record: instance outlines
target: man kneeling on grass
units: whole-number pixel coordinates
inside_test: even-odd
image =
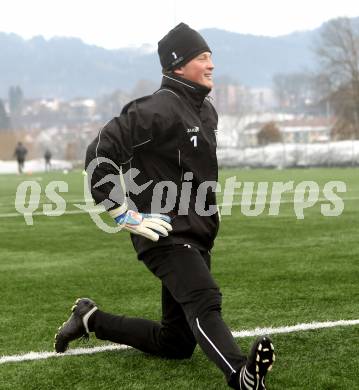
[[[55,339],[56,352],[64,352],[71,341],[94,332],[97,338],[131,346],[144,352],[167,358],[181,359],[190,358],[197,343],[207,356],[223,373],[229,386],[241,390],[265,389],[265,377],[274,362],[274,347],[269,337],[260,337],[253,345],[248,357],[243,354],[221,316],[221,293],[210,272],[211,256],[210,252],[218,230],[219,222],[215,193],[208,183],[216,183],[218,179],[218,169],[216,153],[216,136],[218,116],[207,96],[213,87],[212,75],[214,67],[210,49],[201,35],[183,22],[169,32],[158,44],[158,51],[163,71],[162,85],[154,94],[132,101],[124,107],[120,115],[106,124],[87,150],[86,165],[92,195],[97,204],[102,203],[119,226],[131,233],[131,238],[138,257],[152,273],[162,281],[162,322],[110,314],[98,309],[95,302],[87,298],[77,299],[71,317],[60,327]],[[120,169],[124,175],[132,169],[137,169],[136,184],[144,189],[139,193],[131,193],[126,200],[125,189],[121,192],[116,184],[104,178],[117,176]],[[163,214],[162,199],[153,199],[155,184],[172,182],[178,190],[174,197],[174,208]],[[204,208],[198,207],[197,196],[202,191]],[[191,181],[191,186],[186,186],[188,192],[184,198],[181,189],[187,181]],[[129,202],[132,210],[128,209]]]

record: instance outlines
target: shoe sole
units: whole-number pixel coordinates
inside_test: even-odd
[[[265,390],[266,388],[264,383],[264,379],[267,373],[272,370],[273,365],[275,361],[274,347],[270,339],[266,337],[263,337],[257,346],[256,351],[256,359],[255,363],[256,373],[257,385],[256,389],[261,389]]]

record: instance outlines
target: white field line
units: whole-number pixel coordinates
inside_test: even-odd
[[[303,323],[292,326],[287,326],[275,328],[256,328],[252,330],[233,331],[232,333],[235,338],[241,338],[268,335],[289,333],[303,331],[313,330],[337,327],[359,325],[359,319],[357,320],[345,320],[322,322]],[[53,352],[30,352],[25,354],[4,356],[0,357],[0,364],[15,362],[29,361],[46,359],[54,357],[61,357],[79,355],[93,354],[101,352],[127,349],[132,348],[125,345],[116,344],[118,345],[111,344],[102,346],[90,348],[81,348],[71,349],[62,354],[60,354]]]
[[[0,218],[1,218],[24,217],[25,215],[40,216],[45,216],[54,217],[66,215],[77,214],[86,214],[92,212],[96,212],[98,215],[99,211],[99,210],[95,208],[91,208],[86,211],[80,210],[71,210],[63,212],[62,210],[60,214],[58,213],[60,212],[50,212],[46,214],[42,212],[24,213],[24,214],[16,212],[14,213],[8,213],[0,214]]]
[[[269,195],[274,196],[272,195],[280,194],[284,195],[296,192],[297,194],[302,193],[306,193],[306,191],[296,191],[286,191],[285,193],[277,192],[272,192],[268,194],[265,192],[239,192],[235,191],[233,194],[233,197],[241,195],[246,196],[251,195],[252,198],[261,195]],[[16,205],[23,206],[23,203],[9,202],[3,203],[5,202],[0,202],[0,207],[7,207]],[[37,202],[26,202],[27,206],[36,204],[40,206],[44,204],[51,203],[48,200],[44,199]],[[80,203],[84,201],[83,197],[82,199],[65,199],[66,202],[70,204]],[[359,199],[357,195],[356,197],[346,197],[342,198],[343,200],[350,199]],[[92,198],[84,200],[87,202],[93,202]],[[222,194],[219,192],[216,198],[220,198]],[[291,200],[280,200],[283,202],[291,202]],[[320,193],[320,191],[311,191],[311,193]],[[326,200],[326,198],[318,198],[319,202],[321,199]],[[359,191],[352,190],[349,192],[359,192]]]
[[[78,355],[93,354],[101,352],[123,349],[131,348],[125,345],[119,345],[111,344],[97,347],[89,348],[81,348],[71,349],[62,354],[54,352],[31,352],[21,355],[14,355],[4,356],[0,357],[0,364],[12,362],[20,362],[24,361],[41,360],[56,357],[71,356]]]
[[[46,214],[42,212],[25,213],[23,214],[17,212],[9,213],[0,213],[0,218],[24,217],[24,215],[41,216],[51,216],[51,217],[67,215],[76,214],[86,214],[92,212],[96,212],[97,215],[106,211],[102,210],[99,210],[99,208],[93,207],[86,210],[71,210],[63,212],[62,210],[60,215],[56,211],[52,213],[50,212]],[[282,200],[280,201],[275,201],[257,202],[255,203],[257,206],[265,204],[265,205],[272,204],[272,205],[277,204],[298,204],[305,203],[305,201]],[[254,202],[243,202],[221,203],[219,201],[218,206],[220,207],[227,206],[225,207],[232,206],[252,206]],[[349,200],[358,200],[359,197],[348,197],[344,198],[340,198],[344,201]],[[318,202],[328,201],[328,198],[318,198],[317,201]]]
[[[241,191],[243,190],[234,191],[234,195],[252,195],[275,194],[282,194],[282,195],[295,193],[299,194],[306,193],[309,191],[307,190],[301,190],[294,189],[290,190],[286,190],[283,192],[277,191],[273,191],[271,192],[270,190],[266,191]],[[322,191],[321,189],[317,190],[313,189],[310,189],[310,193],[319,193]],[[349,190],[351,191],[344,191],[347,192],[359,192],[359,190],[353,189]],[[217,193],[221,194],[221,191]]]
[[[256,205],[266,205],[273,204],[271,205],[278,204],[304,204],[307,202],[304,200],[300,201],[288,200],[281,200],[279,201],[273,201],[259,202],[255,202],[255,206]],[[239,206],[243,205],[248,206],[252,206],[254,203],[252,202],[242,202],[224,203],[220,203],[219,201],[218,206],[231,206],[231,205],[235,206]],[[344,198],[340,198],[344,201],[347,200],[358,200],[359,198],[359,197],[348,197]],[[326,198],[319,198],[315,201],[318,202],[328,201],[328,199]]]
[[[232,333],[235,338],[241,338],[257,336],[275,334],[291,333],[300,331],[304,331],[320,329],[330,328],[342,326],[350,326],[359,325],[359,319],[355,320],[343,320],[335,321],[319,322],[305,323],[299,324],[292,326],[287,326],[275,328],[256,328],[253,330],[233,331]]]
[[[45,199],[40,199],[40,201],[38,202],[26,202],[26,205],[32,205],[36,204],[37,205],[41,205],[49,203],[51,203],[49,200]],[[3,203],[5,202],[0,202],[0,206],[2,207],[6,207],[16,205],[14,206],[18,205],[22,206],[24,204],[22,203],[11,202]],[[65,199],[66,202],[71,204],[74,203],[79,203],[83,202],[84,200],[83,198],[79,199]],[[84,201],[93,202],[92,198]]]

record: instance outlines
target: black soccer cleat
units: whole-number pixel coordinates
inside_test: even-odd
[[[267,372],[271,370],[275,359],[274,348],[270,339],[266,335],[258,338],[253,345],[246,364],[241,369],[239,373],[239,378],[240,390],[266,390],[265,379]]]
[[[78,298],[72,308],[72,313],[69,319],[60,326],[56,335],[55,334],[55,339],[54,348],[57,353],[62,353],[66,351],[70,342],[81,337],[88,338],[89,336],[87,324],[85,320],[86,328],[83,321],[83,317],[87,314],[91,315],[97,308],[95,302],[90,299],[86,298]]]

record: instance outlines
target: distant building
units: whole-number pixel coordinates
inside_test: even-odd
[[[69,101],[68,108],[68,119],[76,123],[89,121],[95,114],[96,110],[96,104],[95,100],[91,99],[80,99],[76,100]]]
[[[216,84],[211,94],[214,99],[214,103],[217,111],[222,114],[237,115],[241,115],[250,111],[252,107],[252,97],[251,93],[249,89],[241,85],[234,83],[226,82]]]
[[[312,118],[300,117],[295,117],[288,120],[281,120],[270,119],[276,122],[281,134],[283,143],[297,143],[301,144],[326,142],[330,141],[332,129],[335,122],[334,118],[330,118],[316,117]],[[264,124],[261,120],[261,122],[253,122],[248,124],[243,131],[243,137],[244,135],[246,145],[251,147],[258,146],[258,135]]]
[[[275,96],[272,89],[270,88],[251,88],[250,90],[252,97],[252,102],[253,108],[255,112],[266,112],[270,109],[271,110],[275,107],[276,103]]]
[[[219,148],[227,148],[225,147],[233,148],[251,146],[258,146],[257,134],[264,125],[266,123],[273,121],[275,122],[288,121],[293,119],[295,115],[289,114],[266,112],[265,113],[261,113],[242,115],[227,115],[221,114],[219,115],[217,143]]]

